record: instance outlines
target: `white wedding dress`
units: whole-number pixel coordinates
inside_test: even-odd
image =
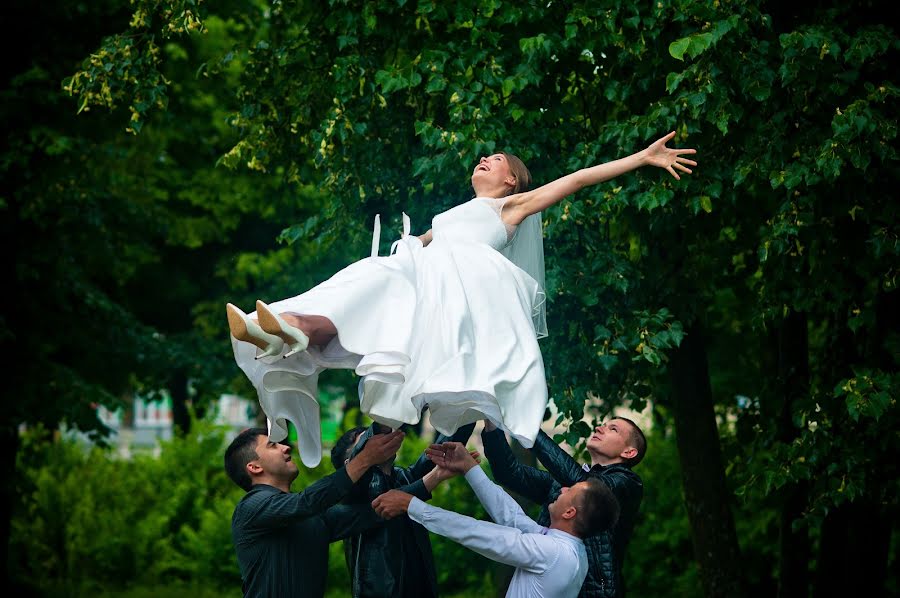
[[[544,292],[536,280],[502,254],[516,230],[503,224],[499,214],[504,199],[476,198],[436,216],[432,222],[433,240],[426,248],[416,236],[404,235],[391,256],[361,259],[301,295],[269,304],[273,312],[326,316],[333,322],[339,334],[323,349],[315,347],[289,357],[273,356],[255,360],[258,350],[254,345],[231,338],[236,361],[256,388],[262,408],[268,419],[270,438],[275,442],[287,437],[286,419],[297,427],[300,458],[306,466],[316,466],[321,460],[321,437],[317,388],[319,373],[328,368],[353,368],[360,377],[361,410],[374,420],[394,428],[418,422],[427,404],[434,429],[449,435],[461,426],[487,417],[527,447],[533,445],[548,402],[543,363],[533,318],[544,302]]]

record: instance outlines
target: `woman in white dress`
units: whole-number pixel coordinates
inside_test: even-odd
[[[427,405],[433,427],[449,436],[461,425],[488,418],[529,448],[539,430],[548,400],[542,358],[536,339],[546,335],[540,212],[587,186],[594,185],[648,164],[666,169],[677,179],[697,163],[683,156],[696,150],[666,148],[673,131],[643,150],[625,158],[577,171],[529,192],[530,174],[522,161],[504,152],[481,158],[470,179],[477,197],[434,217],[431,230],[418,237],[405,233],[391,256],[361,259],[303,294],[267,305],[258,300],[257,311],[248,315],[230,303],[227,310],[235,359],[256,388],[274,442],[287,437],[287,420],[297,427],[300,458],[308,466],[317,466],[322,456],[317,388],[318,374],[326,368],[350,368],[360,376],[361,410],[377,422],[396,428],[405,423],[416,423]]]

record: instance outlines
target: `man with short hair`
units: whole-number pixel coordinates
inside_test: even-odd
[[[592,479],[562,489],[556,500],[549,505],[550,521],[548,528],[529,519],[515,500],[490,480],[464,446],[458,443],[450,442],[430,447],[425,453],[438,465],[432,473],[443,480],[462,473],[495,523],[483,521],[432,506],[400,490],[392,490],[374,500],[373,508],[386,519],[405,513],[430,531],[447,537],[493,560],[516,567],[506,595],[510,598],[543,596],[549,598],[573,598],[578,594],[587,573],[587,557],[582,539],[614,525],[618,515],[618,506],[612,493],[604,484]]]
[[[540,431],[531,450],[547,471],[543,471],[520,463],[513,454],[507,442],[505,433],[486,419],[482,437],[485,452],[496,481],[505,487],[543,506],[537,522],[544,524],[549,520],[549,506],[557,497],[562,487],[573,485],[589,479],[598,479],[607,485],[616,497],[620,508],[618,523],[612,528],[584,538],[589,564],[589,570],[580,594],[580,598],[622,598],[625,593],[622,570],[626,549],[635,524],[643,492],[642,479],[630,469],[642,460],[646,452],[646,438],[637,424],[628,418],[616,417],[595,428],[587,443],[587,450],[591,457],[591,467],[579,464],[544,432]]]
[[[437,579],[429,536],[425,528],[407,518],[396,518],[344,539],[345,557],[351,578],[351,598],[438,598]],[[343,502],[347,504],[363,503],[369,506],[374,499],[391,489],[406,487],[406,491],[424,500],[437,483],[437,478],[432,474],[435,464],[423,454],[411,467],[395,466],[393,459],[372,467]],[[356,427],[343,434],[336,443],[330,455],[336,471],[356,459],[361,448],[375,434],[381,431],[378,423],[367,428]],[[455,441],[466,442],[474,429],[474,423],[461,427],[451,438],[440,434],[435,442]]]
[[[401,431],[380,435],[368,443],[353,463],[311,485],[301,492],[293,494],[289,488],[300,472],[292,459],[289,445],[269,441],[267,429],[253,428],[244,431],[235,438],[225,452],[225,469],[230,478],[247,492],[235,508],[232,520],[232,535],[242,579],[244,597],[298,596],[324,596],[329,542],[352,535],[381,521],[370,507],[335,505],[371,466],[389,460],[400,447],[403,436]]]

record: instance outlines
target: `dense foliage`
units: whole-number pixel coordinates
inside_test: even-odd
[[[77,596],[102,592],[130,594],[154,587],[166,595],[240,595],[240,579],[231,539],[231,513],[243,494],[225,475],[222,465],[226,430],[200,421],[189,435],[162,443],[158,456],[147,454],[125,458],[108,449],[92,448],[72,437],[51,445],[41,429],[26,435],[19,456],[21,511],[14,520],[11,547],[18,579],[27,580],[31,590],[47,594]],[[459,593],[478,588],[490,589],[491,567],[477,555],[448,540],[435,536],[432,541],[439,570],[439,584],[448,594]],[[484,519],[485,513],[464,481],[441,485],[434,493],[433,503]],[[340,542],[331,545],[328,584],[335,596],[345,595],[350,583]],[[411,434],[405,439],[396,463],[412,464],[428,443]],[[293,487],[298,490],[334,471],[327,459],[312,471],[303,468]]]
[[[9,143],[0,162],[10,190],[2,198],[3,229],[13,241],[3,273],[16,284],[6,296],[0,338],[12,353],[3,439],[14,450],[19,423],[68,424],[101,431],[92,405],[115,406],[132,393],[168,392],[199,407],[226,387],[248,391],[230,362],[220,309],[225,298],[241,304],[295,293],[365,253],[367,226],[375,212],[394,220],[405,210],[421,233],[433,214],[467,197],[466,174],[479,155],[506,148],[525,158],[538,182],[640,149],[668,130],[677,130],[676,143],[700,149],[696,173],[677,182],[664,173],[643,170],[580,194],[544,214],[551,336],[542,345],[553,398],[574,442],[588,434],[581,414],[599,418],[620,406],[641,409],[650,402],[660,433],[673,432],[687,511],[660,524],[670,542],[682,542],[688,525],[699,578],[706,594],[876,592],[897,582],[888,576],[897,519],[898,336],[897,121],[897,29],[883,21],[887,3],[639,2],[504,3],[499,0],[243,3],[188,0],[56,3],[47,16],[26,2],[14,2],[10,14],[43,25],[13,58],[3,92]],[[692,584],[689,557],[672,577]],[[770,546],[746,541],[765,529]]]

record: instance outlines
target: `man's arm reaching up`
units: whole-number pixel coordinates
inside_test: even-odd
[[[429,505],[416,498],[397,490],[392,490],[377,498],[373,503],[374,510],[384,517],[394,516],[407,513],[411,519],[419,523],[431,532],[447,537],[488,558],[536,573],[545,571],[548,563],[557,562],[558,545],[549,537],[535,533],[524,533],[517,529],[476,519]],[[531,522],[539,531],[544,529]]]
[[[519,504],[499,486],[491,481],[463,445],[455,442],[448,442],[441,444],[435,444],[426,449],[426,455],[441,469],[464,476],[493,521],[498,524],[515,528],[527,533],[541,533],[544,529],[527,516]]]

